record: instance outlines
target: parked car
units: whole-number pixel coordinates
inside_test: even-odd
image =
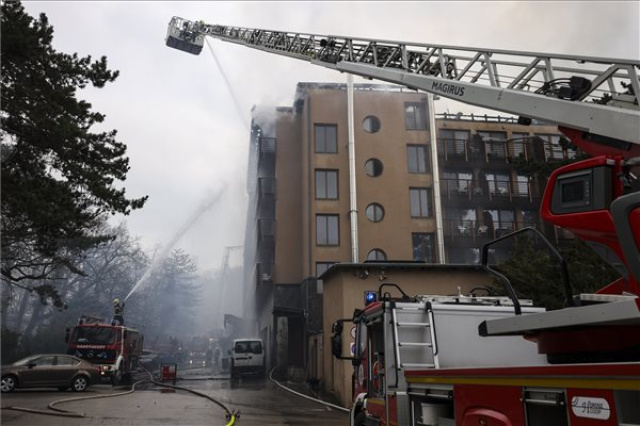
[[[76,357],[62,354],[40,354],[28,357],[6,366],[1,366],[0,385],[1,393],[10,392],[17,388],[28,388],[55,387],[61,390],[71,389],[76,392],[83,392],[89,385],[100,382],[100,371],[98,366]]]

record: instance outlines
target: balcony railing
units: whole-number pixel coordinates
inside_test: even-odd
[[[526,160],[533,158],[534,154],[533,138],[518,138],[506,140],[481,140],[474,135],[471,139],[460,139],[440,138],[438,141],[438,150],[440,157],[443,157],[445,161],[464,161],[466,162],[479,160],[484,162],[491,163],[499,162],[508,163],[522,154]]]
[[[457,160],[466,161],[481,159],[483,158],[483,153],[481,152],[481,148],[476,142],[470,143],[470,139],[455,139],[441,138],[438,142],[438,151],[440,156],[444,157],[445,161],[453,161]]]
[[[257,225],[258,237],[258,241],[273,240],[274,236],[275,221],[266,219],[259,219]]]
[[[534,197],[539,197],[536,187],[532,182],[528,182],[510,180],[492,181],[480,183],[476,180],[458,179],[441,179],[441,194],[443,198],[452,201],[459,200],[494,201],[507,200],[511,201],[520,199],[532,202]]]
[[[276,140],[275,138],[267,137],[260,137],[259,142],[260,154],[274,154],[276,149]]]
[[[491,224],[485,224],[483,221],[455,219],[449,219],[445,218],[443,221],[443,230],[444,236],[449,238],[454,241],[458,240],[463,241],[474,242],[478,241],[484,243],[493,239],[501,237],[517,230],[529,227],[537,228],[539,223],[531,221],[498,221]]]
[[[275,178],[258,178],[258,192],[260,197],[267,197],[271,196],[272,197],[275,193]]]
[[[269,263],[258,263],[256,266],[256,282],[257,286],[273,282],[273,264]]]

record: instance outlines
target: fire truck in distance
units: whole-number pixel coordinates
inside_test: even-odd
[[[584,241],[620,272],[621,277],[594,294],[573,295],[565,261],[535,229],[524,229],[486,244],[482,250],[482,266],[504,284],[507,297],[492,296],[487,289],[477,289],[476,294],[449,296],[428,295],[408,296],[395,283],[387,283],[368,295],[367,304],[354,312],[353,318],[335,321],[331,349],[337,358],[351,360],[354,367],[351,425],[510,426],[593,426],[640,425],[640,199],[634,169],[640,165],[640,60],[486,49],[278,31],[209,24],[173,17],[167,29],[166,46],[199,55],[207,37],[304,61],[342,72],[393,83],[480,107],[518,115],[520,125],[535,120],[557,124],[562,133],[592,158],[562,167],[551,173],[540,210],[545,221],[568,230]],[[502,265],[520,244],[547,251],[562,279],[567,307],[550,312],[519,299]],[[343,337],[344,323],[355,324],[354,354],[344,355]]]
[[[67,353],[99,365],[102,377],[110,380],[114,387],[129,379],[131,374],[137,367],[142,354],[144,336],[136,329],[125,326],[107,324],[100,318],[82,315],[76,326],[67,330],[65,338],[68,344]]]

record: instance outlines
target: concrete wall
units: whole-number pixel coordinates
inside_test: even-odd
[[[275,248],[274,283],[301,283],[303,261],[301,252],[303,240],[302,229],[303,218],[300,213],[303,197],[303,178],[302,165],[300,160],[302,149],[301,142],[298,136],[299,132],[299,124],[292,114],[280,114],[276,129],[276,170],[275,175],[276,183]]]
[[[315,275],[315,262],[343,262],[351,260],[350,205],[347,98],[347,91],[307,88],[303,93],[303,108],[293,116],[280,115],[277,131],[276,181],[276,256],[275,275],[277,283],[294,283]],[[409,130],[405,129],[404,102],[422,102],[425,95],[411,92],[390,93],[356,90],[354,96],[354,107],[357,201],[359,236],[358,242],[359,250],[358,261],[365,261],[369,251],[375,248],[382,249],[391,260],[413,260],[411,232],[435,232],[435,220],[431,218],[413,219],[410,214],[409,187],[432,187],[432,174],[408,174],[406,148],[408,144],[428,145],[430,138],[428,130]],[[339,214],[339,246],[316,246],[316,214]],[[338,200],[319,200],[315,198],[315,172],[318,168],[338,170]],[[315,124],[332,124],[337,126],[337,154],[315,153]],[[383,206],[386,215],[381,222],[373,223],[366,218],[366,207],[374,202]],[[365,173],[365,163],[374,157],[382,161],[384,169],[381,176],[371,177]],[[370,115],[378,117],[381,123],[381,129],[375,133],[365,132],[362,122]]]

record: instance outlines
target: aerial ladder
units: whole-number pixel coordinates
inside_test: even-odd
[[[581,239],[611,248],[619,258],[625,260],[608,206],[612,201],[628,193],[635,176],[630,169],[640,163],[640,111],[638,97],[640,93],[640,60],[608,58],[437,45],[411,42],[368,39],[343,36],[310,34],[210,24],[174,16],[169,23],[165,40],[167,46],[196,55],[202,51],[207,36],[251,48],[300,60],[342,72],[401,85],[468,104],[517,115],[519,124],[530,124],[533,119],[557,124],[560,131],[577,146],[593,157],[590,168],[600,170],[600,165],[615,176],[606,192],[595,194],[597,199],[581,200],[594,204],[578,206],[574,209],[554,209],[551,202],[541,207],[542,217],[547,221],[571,231]],[[629,208],[632,225],[620,237],[627,246],[640,239],[640,213]],[[599,171],[579,181],[566,179],[567,195],[573,187],[575,197],[581,197],[580,185],[588,185],[582,190],[593,189],[587,184],[601,176]],[[630,281],[640,288],[640,266],[630,266],[636,271]],[[549,181],[560,185],[556,175]]]
[[[518,115],[523,124],[533,119],[556,124],[579,147],[592,155],[619,155],[628,158],[640,155],[640,113],[638,106],[640,60],[632,60],[449,46],[326,35],[318,35],[208,24],[173,16],[168,27],[166,45],[193,54],[200,54],[207,36],[240,45],[305,61],[317,65],[367,78],[385,81],[424,91],[472,105]]]

